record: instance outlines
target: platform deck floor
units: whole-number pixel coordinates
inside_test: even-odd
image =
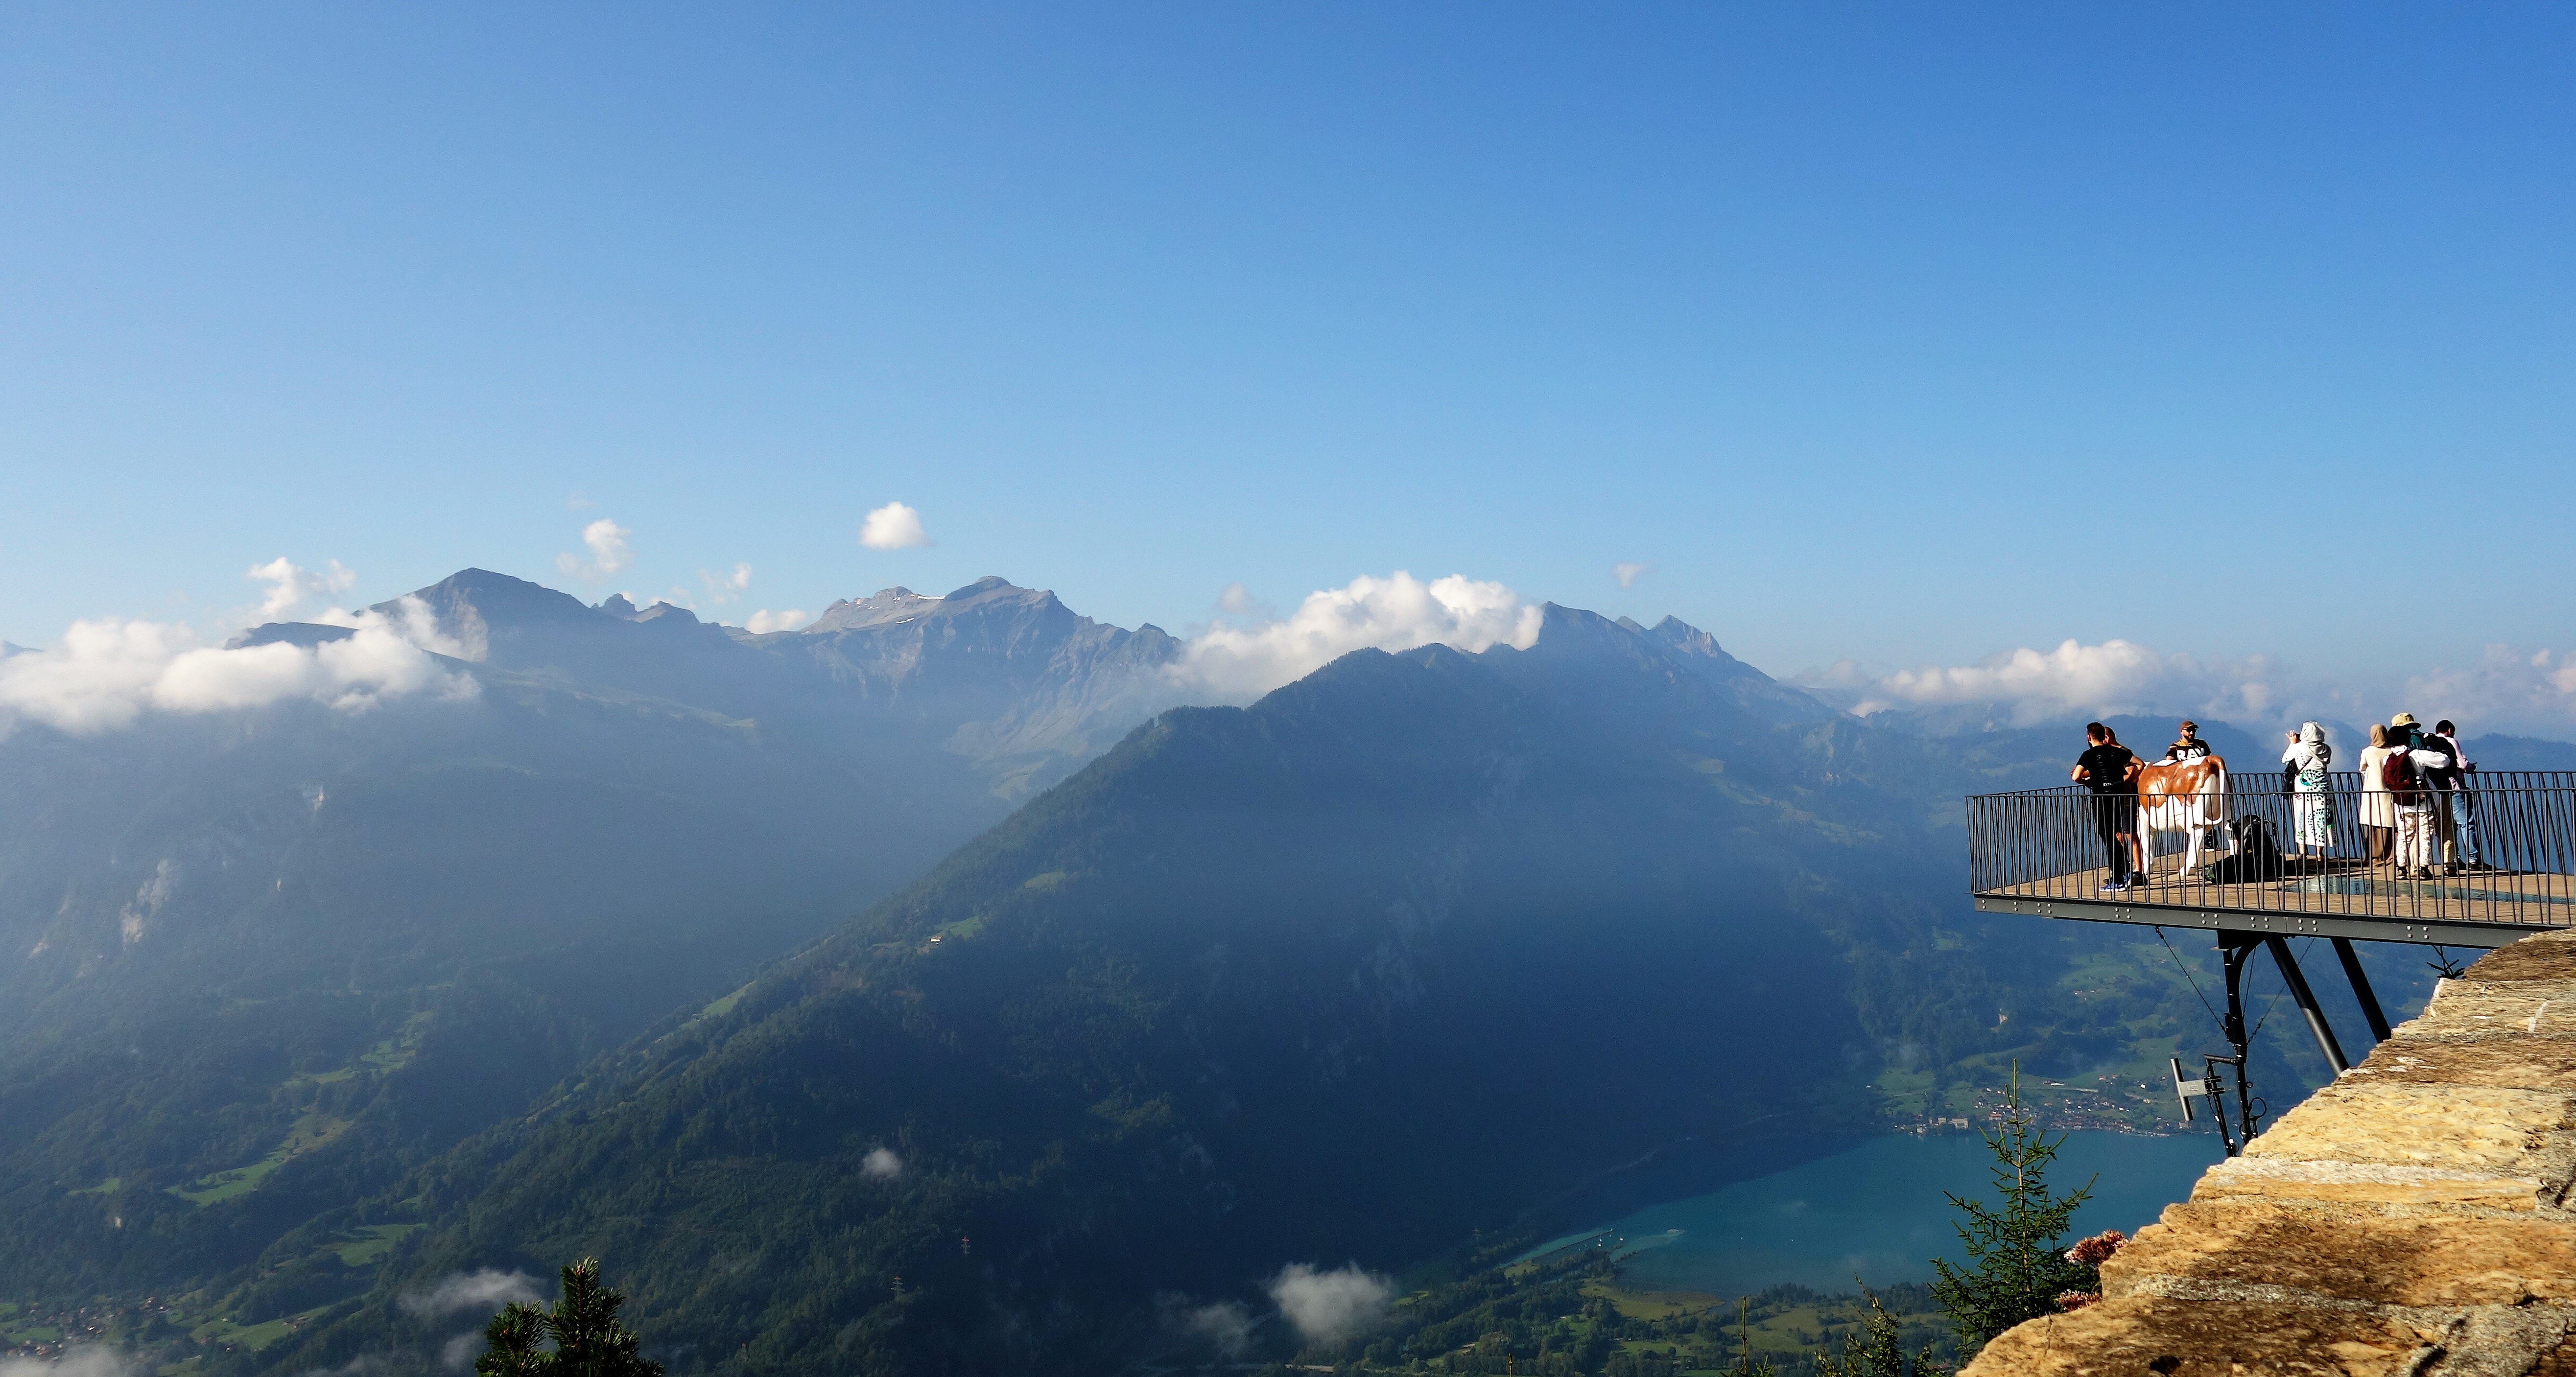
[[[2367,867],[2351,862],[2329,862],[2324,870],[2291,874],[2278,880],[2236,884],[2212,884],[2176,869],[2180,857],[2163,857],[2146,884],[2107,894],[2098,888],[2110,877],[2106,867],[1977,891],[1980,897],[2117,903],[2202,910],[2316,914],[2350,917],[2557,926],[2576,925],[2576,876],[2551,873],[2476,872],[2427,880],[2397,880],[2387,866]]]

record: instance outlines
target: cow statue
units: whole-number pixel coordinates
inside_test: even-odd
[[[2145,852],[2147,869],[2153,870],[2154,839],[2158,832],[2183,831],[2188,835],[2182,873],[2188,875],[2200,866],[2208,829],[2225,827],[2229,819],[2228,778],[2224,759],[2214,754],[2170,763],[2144,765],[2137,779],[2139,799],[2138,836]],[[2227,852],[2233,855],[2237,845],[2233,831],[2225,831]]]

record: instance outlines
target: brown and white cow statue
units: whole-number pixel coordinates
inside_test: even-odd
[[[2227,768],[2223,758],[2214,754],[2181,761],[2144,765],[2137,779],[2139,799],[2138,835],[2151,870],[2157,832],[2185,831],[2187,840],[2182,873],[2189,874],[2201,864],[2205,833],[2212,827],[2222,830],[2229,855],[2237,849],[2234,834],[2227,829],[2229,801]]]

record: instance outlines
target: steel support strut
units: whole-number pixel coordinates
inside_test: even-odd
[[[2331,941],[2375,1042],[2383,1042],[2391,1037],[2391,1029],[2350,940],[2343,937],[2333,937]]]
[[[2222,1028],[2236,1067],[2236,1088],[2241,1136],[2249,1144],[2258,1131],[2253,1110],[2247,1074],[2249,1039],[2243,1014],[2242,991],[2244,967],[2255,948],[2263,939],[2249,935],[2221,934],[2219,942],[2226,1002]]]
[[[2277,936],[2267,936],[2264,941],[2281,973],[2293,999],[2305,1017],[2331,1071],[2338,1076],[2349,1068],[2344,1055],[2313,993],[2283,939]]]

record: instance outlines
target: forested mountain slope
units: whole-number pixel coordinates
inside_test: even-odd
[[[412,596],[436,621],[456,688],[343,712],[305,700],[212,714],[146,713],[125,729],[79,736],[28,723],[0,740],[0,1296],[172,1290],[240,1272],[300,1222],[381,1188],[409,1165],[526,1106],[545,1087],[676,1007],[701,1003],[905,881],[1169,701],[1170,637],[1097,625],[1042,593],[988,578],[945,599],[881,593],[900,613],[759,637],[616,599],[597,607],[521,580],[470,569]],[[351,634],[345,627],[282,623],[239,642],[315,644]]]
[[[2047,972],[1993,945],[1971,952],[1937,925],[1958,868],[1928,801],[1954,784],[1908,741],[1881,737],[1727,661],[1635,627],[1556,608],[1533,651],[1356,653],[1246,709],[1175,709],[841,931],[701,1015],[604,1063],[543,1114],[478,1138],[344,1224],[415,1217],[427,1224],[366,1304],[321,1324],[263,1366],[330,1365],[367,1352],[429,1352],[446,1338],[391,1302],[448,1272],[603,1252],[635,1287],[635,1315],[680,1370],[931,1372],[1070,1370],[1105,1363],[1151,1327],[1157,1293],[1236,1299],[1288,1261],[1399,1263],[1501,1223],[1583,1175],[1688,1138],[1861,1126],[1873,1111],[1860,1083],[1898,1043],[1968,1052],[1993,1042],[1994,991]]]

